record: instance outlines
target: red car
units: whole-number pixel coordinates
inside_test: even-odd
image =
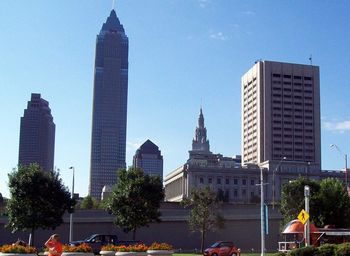
[[[205,256],[240,256],[240,249],[237,248],[232,242],[224,241],[218,241],[205,250],[203,254]]]

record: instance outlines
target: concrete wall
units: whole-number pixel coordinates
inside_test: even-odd
[[[208,234],[205,244],[207,246],[218,240],[226,240],[233,241],[240,248],[244,251],[250,251],[253,247],[255,251],[260,251],[260,205],[243,205],[225,204],[222,208],[222,213],[226,219],[225,228],[216,232],[212,232]],[[136,239],[149,244],[154,241],[171,243],[176,249],[189,250],[194,250],[200,248],[200,234],[190,232],[188,228],[187,217],[188,219],[188,210],[183,209],[178,203],[164,203],[161,208],[162,214],[162,223],[152,223],[148,228],[143,228],[137,231]],[[126,239],[131,239],[131,234],[125,234],[113,224],[113,216],[109,215],[101,210],[78,210],[74,215],[74,240],[80,240],[94,233],[113,234],[117,234],[121,240]],[[277,212],[273,212],[270,208],[269,219],[269,233],[266,237],[266,247],[268,251],[276,251],[278,244],[281,215]],[[64,223],[55,230],[38,230],[35,235],[35,245],[40,248],[52,233],[59,233],[64,243],[68,243],[69,233],[69,214],[64,219]],[[18,232],[12,234],[9,230],[4,228],[8,218],[0,217],[0,244],[11,243],[19,239],[28,240],[28,233]]]

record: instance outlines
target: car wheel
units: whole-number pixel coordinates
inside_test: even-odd
[[[215,253],[214,253],[210,256],[219,256]]]
[[[237,256],[237,254],[236,253],[232,253],[232,254],[229,255],[231,256]]]

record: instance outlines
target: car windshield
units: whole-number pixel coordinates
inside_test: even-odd
[[[215,248],[219,246],[220,242],[217,242],[215,243],[209,247],[214,248]]]
[[[93,237],[94,239],[96,235],[95,234],[85,239],[85,241],[89,241],[93,239]]]

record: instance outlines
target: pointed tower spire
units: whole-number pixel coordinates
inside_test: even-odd
[[[195,132],[195,136],[192,142],[192,149],[190,152],[190,157],[192,153],[200,154],[207,153],[211,153],[210,150],[209,140],[207,140],[207,131],[204,124],[204,117],[203,113],[202,108],[200,108],[200,112],[198,120],[198,125],[196,128]]]

